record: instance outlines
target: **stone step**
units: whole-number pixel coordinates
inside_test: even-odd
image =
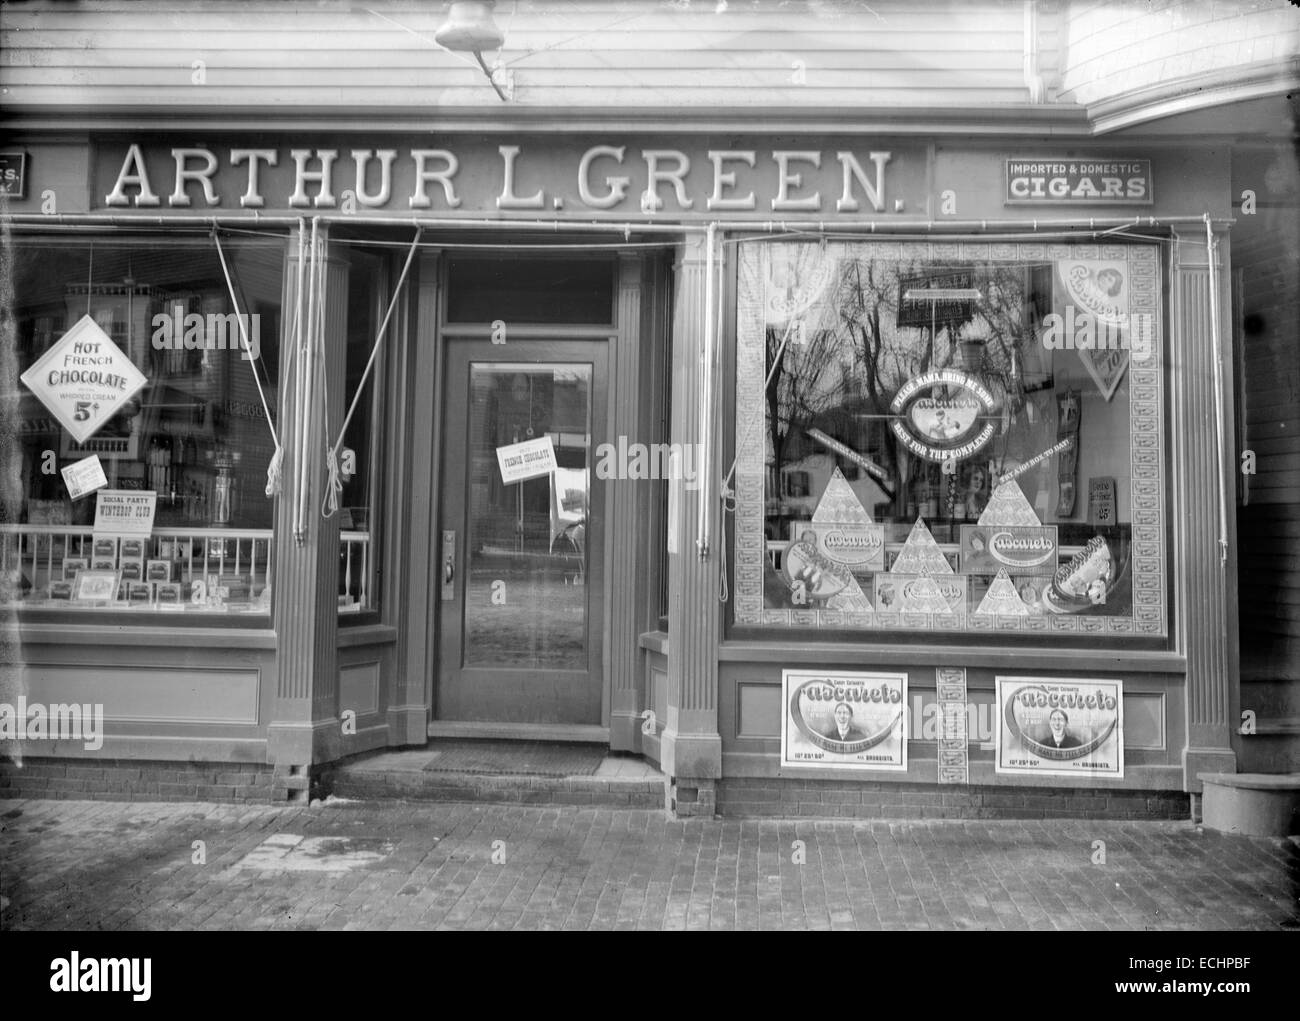
[[[642,761],[610,756],[593,775],[553,776],[497,774],[434,771],[424,768],[432,757],[430,752],[415,751],[383,754],[345,761],[328,768],[320,777],[319,795],[362,800],[400,800],[446,802],[478,802],[529,805],[587,805],[598,807],[665,809],[665,778]]]
[[[1300,773],[1278,774],[1244,773],[1197,773],[1203,784],[1202,820],[1206,828],[1240,835],[1281,837],[1300,832]]]

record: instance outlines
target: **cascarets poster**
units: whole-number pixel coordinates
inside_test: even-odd
[[[996,692],[1000,715],[996,746],[996,772],[1001,773],[1065,776],[1091,776],[1123,778],[1123,702],[1122,681],[1021,677],[996,677]]]
[[[903,673],[827,673],[818,671],[784,670],[782,685],[784,711],[781,746],[781,765],[842,769],[906,771],[906,733],[907,675]]]

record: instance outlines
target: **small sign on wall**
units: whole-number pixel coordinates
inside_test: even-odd
[[[1029,157],[1005,160],[1005,204],[1149,205],[1154,201],[1150,159],[1130,159]]]
[[[25,153],[17,152],[0,152],[0,193],[10,198],[26,198],[25,182],[27,157]]]
[[[1089,479],[1089,498],[1088,509],[1089,523],[1098,526],[1108,526],[1116,524],[1116,481],[1114,477],[1095,477]]]

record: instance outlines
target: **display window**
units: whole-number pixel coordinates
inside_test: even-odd
[[[738,627],[1163,636],[1167,629],[1163,473],[1163,356],[1159,259],[1156,246],[905,242],[814,243],[757,241],[739,244],[736,327],[734,623]]]
[[[285,241],[279,237],[223,239],[220,251],[211,237],[122,238],[18,238],[10,246],[15,367],[5,396],[17,424],[18,498],[0,529],[0,597],[6,604],[60,611],[210,614],[269,614],[273,502],[265,493],[275,442]]]
[[[358,614],[379,609],[375,537],[381,480],[379,468],[384,456],[381,431],[374,426],[378,416],[383,414],[385,346],[381,345],[371,377],[365,376],[387,299],[384,262],[379,255],[345,244],[338,246],[348,262],[345,379],[344,402],[349,405],[355,396],[358,403],[347,427],[339,457],[341,490],[338,501],[339,532],[338,607],[340,615]]]

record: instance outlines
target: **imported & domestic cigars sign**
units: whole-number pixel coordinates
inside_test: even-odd
[[[1046,204],[1149,205],[1154,201],[1150,159],[1060,158],[1031,158],[1006,159],[1004,204]]]
[[[903,673],[826,673],[798,670],[784,670],[782,682],[784,713],[781,744],[781,765],[842,769],[906,771],[906,725],[907,675]]]

